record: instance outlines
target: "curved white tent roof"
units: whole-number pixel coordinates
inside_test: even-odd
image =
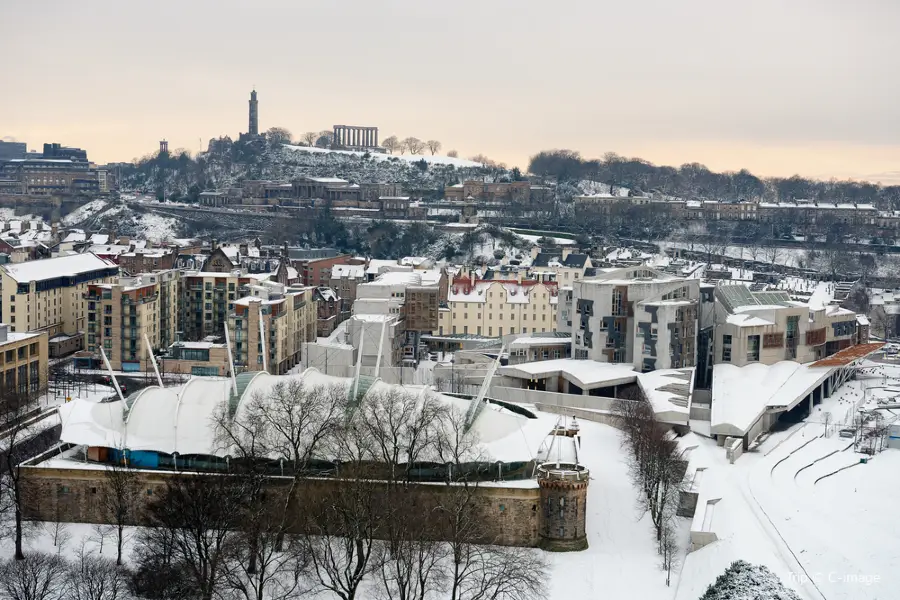
[[[73,444],[153,451],[170,454],[227,456],[234,453],[217,434],[217,419],[223,416],[240,419],[249,400],[259,395],[263,396],[279,383],[296,379],[311,386],[336,385],[348,390],[353,384],[353,379],[330,376],[311,368],[298,375],[275,376],[265,372],[241,374],[238,378],[238,395],[234,395],[234,383],[229,379],[195,377],[183,386],[163,389],[156,386],[146,388],[125,402],[97,403],[76,399],[60,407],[62,427],[61,440]],[[494,455],[494,459],[525,460],[532,458],[528,446],[521,443],[519,431],[532,420],[493,404],[487,404],[481,412],[470,430],[492,455],[495,443],[503,457]],[[422,398],[429,388],[422,386],[401,386],[376,380],[360,386],[358,391],[363,403],[369,394],[399,389]],[[465,414],[470,401],[436,393],[438,398]]]

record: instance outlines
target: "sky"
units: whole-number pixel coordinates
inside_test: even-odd
[[[758,175],[854,178],[900,184],[900,2],[892,0],[756,0],[752,2],[644,0],[417,0],[318,0],[91,0],[87,2],[0,0],[0,54],[5,58],[0,95],[0,137],[26,141],[32,149],[50,141],[85,148],[94,162],[125,161],[156,151],[159,139],[168,138],[170,149],[205,150],[209,138],[246,131],[249,92],[255,85],[260,101],[260,129],[284,126],[296,136],[342,124],[380,127],[380,140],[390,135],[438,140],[464,157],[480,153],[513,166],[527,167],[529,157],[542,149],[567,148],[592,158],[611,152],[664,164],[700,162],[715,170],[749,169]]]

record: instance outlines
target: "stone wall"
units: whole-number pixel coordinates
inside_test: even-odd
[[[37,466],[23,466],[22,471],[22,488],[25,499],[25,518],[29,520],[74,522],[79,523],[105,523],[109,521],[101,503],[105,473],[101,464],[86,462],[84,468],[49,468]],[[476,517],[481,524],[479,542],[511,546],[534,547],[539,546],[540,490],[536,481],[514,482],[509,486],[492,483],[481,484],[473,490],[472,501]],[[414,484],[405,487],[404,492],[410,495],[409,502],[393,503],[426,514],[440,514],[437,507],[450,505],[452,493],[459,493],[459,488],[438,484]],[[302,482],[296,503],[299,516],[309,503],[326,497],[342,484],[338,479],[307,479]],[[141,490],[140,497],[145,504],[163,493],[169,478],[183,476],[178,473],[162,471],[138,471]],[[277,493],[277,489],[286,485],[287,479],[272,478],[271,489]],[[435,520],[435,536],[439,539],[446,537],[438,516]],[[385,491],[385,484],[376,482],[373,498]],[[139,517],[135,525],[144,524],[143,518]]]

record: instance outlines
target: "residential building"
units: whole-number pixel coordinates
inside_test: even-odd
[[[291,263],[297,269],[301,285],[317,287],[329,287],[331,283],[333,268],[337,265],[342,265],[347,264],[354,260],[352,256],[347,254],[341,254],[341,255],[317,258],[292,259]]]
[[[317,325],[316,329],[318,337],[328,337],[334,330],[344,319],[344,314],[341,309],[341,298],[335,293],[333,289],[326,287],[318,287],[314,289],[314,297],[317,309]]]
[[[9,325],[0,323],[0,389],[4,395],[15,395],[19,397],[27,397],[38,393],[46,388],[48,375],[48,336],[46,332],[31,332],[19,333],[11,331]]]
[[[440,308],[437,334],[467,334],[491,337],[501,337],[505,335],[520,333],[542,333],[556,330],[557,322],[558,289],[557,282],[550,280],[528,279],[521,278],[511,280],[497,279],[487,280],[477,279],[473,273],[468,276],[458,276],[450,283],[446,307]]]
[[[50,337],[62,333],[80,336],[86,329],[86,301],[84,297],[90,284],[111,282],[119,273],[118,266],[91,253],[80,254],[0,266],[4,298],[2,304],[2,321],[8,324],[11,330],[17,332],[46,331]]]
[[[596,276],[586,280],[574,282],[572,292],[572,350],[574,359],[588,359],[601,362],[632,364],[636,370],[642,372],[695,366],[699,293],[699,281],[672,276],[646,267],[599,269]]]
[[[102,347],[114,371],[151,371],[150,355],[154,350],[165,347],[160,341],[161,319],[161,300],[160,285],[157,278],[152,276],[120,278],[114,283],[90,284],[86,293],[87,307],[87,350],[93,354],[94,364],[102,364],[100,351]]]
[[[341,305],[340,309],[342,316],[341,321],[346,320],[350,316],[353,304],[356,298],[358,285],[367,281],[366,268],[366,264],[344,264],[340,265],[335,265],[332,269],[329,287],[334,290],[341,299]]]
[[[118,263],[123,272],[130,274],[135,274],[144,273],[161,270],[167,270],[175,268],[175,259],[177,255],[177,250],[173,248],[135,248],[131,251],[117,255]]]
[[[180,329],[186,341],[199,341],[211,335],[223,336],[229,313],[233,308],[236,300],[249,294],[251,286],[256,280],[237,268],[222,248],[214,246],[213,250],[204,263],[200,271],[187,271],[182,275],[181,294],[181,322]]]
[[[303,343],[316,341],[317,314],[313,287],[298,287],[284,288],[280,286],[267,296],[246,296],[235,301],[233,310],[228,315],[228,327],[234,355],[235,367],[247,370],[260,370],[264,367],[272,374],[283,374],[299,363]]]

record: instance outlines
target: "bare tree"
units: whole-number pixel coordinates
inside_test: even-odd
[[[782,248],[775,246],[768,246],[765,250],[766,262],[767,262],[773,265],[777,265],[779,260],[784,257],[784,251]]]
[[[135,470],[131,468],[127,461],[125,450],[120,448],[118,455],[121,462],[115,461],[107,464],[103,480],[101,501],[106,515],[115,528],[116,538],[116,565],[122,565],[122,556],[125,539],[125,527],[135,523],[140,497],[140,483]]]
[[[454,149],[451,150],[447,152],[447,154],[448,157],[457,158],[459,155],[458,151]]]
[[[328,130],[324,130],[319,133],[316,142],[316,146],[324,148],[327,148],[331,146],[333,142],[333,132]]]
[[[274,144],[290,144],[292,140],[292,135],[290,131],[283,127],[272,127],[266,131],[264,135],[269,143]]]
[[[67,544],[71,541],[72,535],[67,524],[58,520],[44,523],[44,529],[50,536],[57,554],[61,554]]]
[[[97,524],[92,527],[91,539],[98,544],[98,552],[102,555],[104,546],[107,538],[114,536],[116,532],[116,528],[113,526],[105,524]]]
[[[440,141],[436,140],[429,140],[425,142],[425,144],[431,153],[431,155],[434,155],[441,149],[442,145]]]
[[[23,522],[22,511],[27,500],[23,495],[21,487],[21,478],[20,463],[41,450],[39,436],[41,425],[32,423],[31,417],[39,411],[37,400],[40,396],[41,391],[21,392],[10,386],[0,390],[0,432],[6,432],[0,444],[0,517],[12,516],[15,551],[15,557],[18,561],[24,558],[23,547]]]
[[[396,136],[390,136],[381,141],[383,142],[381,144],[391,155],[395,151],[401,149],[401,144]]]
[[[82,552],[78,560],[68,568],[67,579],[67,598],[74,600],[125,600],[129,597],[127,572],[116,565],[114,561]]]
[[[425,144],[419,139],[415,137],[411,136],[402,140],[402,145],[412,154],[417,155],[421,153],[425,148]]]
[[[229,561],[234,557],[245,512],[246,489],[241,479],[222,474],[208,476],[182,474],[167,479],[165,489],[146,509],[149,527],[142,529],[138,537],[140,545],[139,560],[153,564],[174,565],[186,575],[190,588],[195,589],[199,600],[211,600],[225,578]]]
[[[7,599],[14,600],[61,600],[68,597],[66,581],[66,563],[62,558],[56,555],[40,553],[33,553],[27,558],[8,560],[0,564],[0,588]]]
[[[304,133],[301,137],[301,141],[307,146],[314,146],[320,134],[315,132],[310,131]]]

